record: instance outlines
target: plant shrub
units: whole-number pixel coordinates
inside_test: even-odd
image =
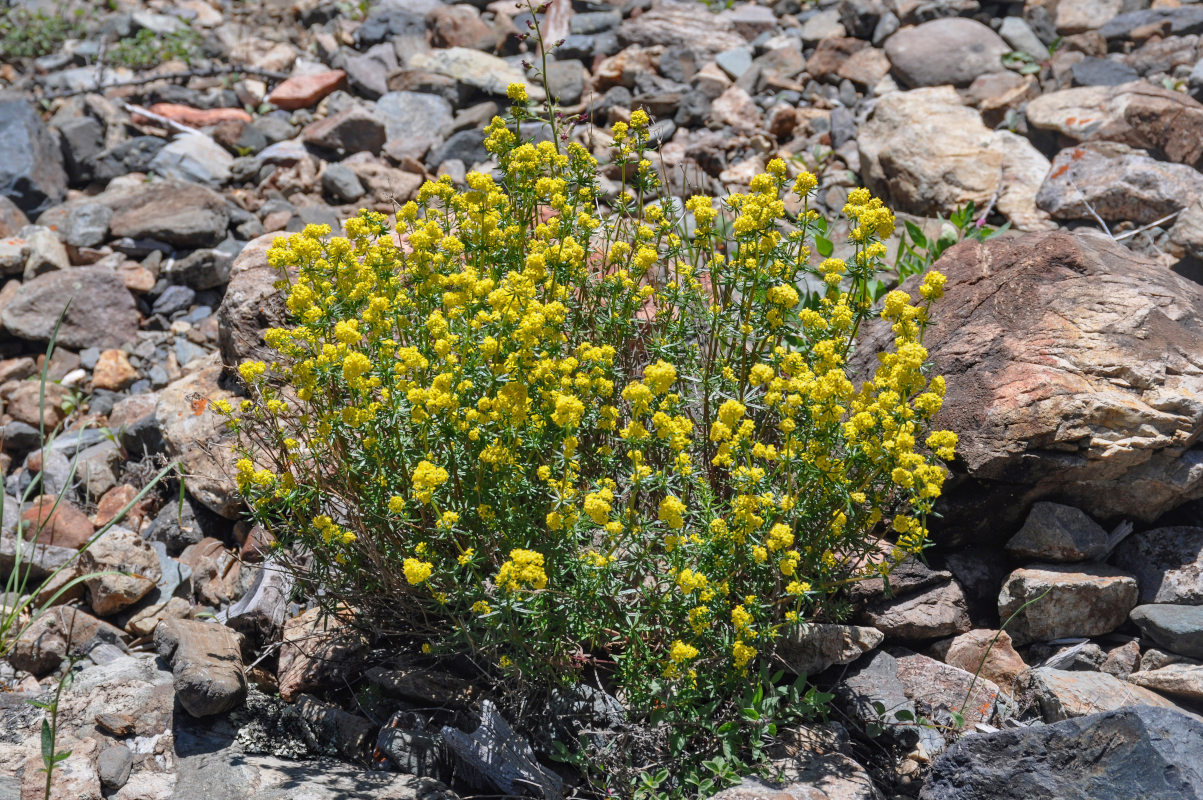
[[[275,241],[267,260],[285,276],[292,325],[266,334],[279,359],[240,365],[249,397],[229,413],[243,445],[236,478],[258,521],[311,556],[305,579],[331,603],[346,602],[417,637],[427,651],[468,654],[508,681],[571,684],[585,666],[600,667],[634,718],[740,720],[736,702],[772,662],[777,640],[803,621],[839,614],[838,588],[920,550],[956,436],[929,428],[945,392],[942,378],[926,376],[922,334],[945,279],[929,272],[916,299],[894,290],[874,312],[868,287],[884,258],[895,217],[863,188],[852,191],[843,212],[851,222],[852,260],[815,257],[812,246],[829,251],[826,222],[805,203],[817,180],[775,158],[744,194],[658,204],[658,177],[648,157],[648,119],[642,111],[614,127],[614,164],[624,179],[622,195],[602,213],[595,158],[554,129],[553,141],[525,141],[526,93],[515,84],[513,116],[487,126],[487,146],[501,164],[497,176],[471,172],[461,192],[446,178],[428,184],[397,212],[394,231],[384,215],[362,211],[337,238],[323,225]],[[892,323],[896,339],[872,379],[854,383],[846,365],[860,325],[877,312]],[[802,213],[788,221],[783,200],[790,191],[800,198]],[[808,273],[825,288],[811,295],[797,288]],[[708,751],[677,730],[673,747]]]

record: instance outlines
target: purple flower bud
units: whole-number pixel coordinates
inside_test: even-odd
[[[533,21],[527,19],[526,24],[526,26],[533,31],[534,27]]]

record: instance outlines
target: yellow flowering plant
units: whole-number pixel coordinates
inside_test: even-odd
[[[583,669],[602,676],[632,719],[740,719],[735,700],[772,668],[777,643],[803,622],[839,615],[839,589],[924,548],[926,517],[939,493],[957,437],[929,428],[945,394],[943,379],[928,376],[922,336],[945,279],[930,271],[916,299],[895,290],[876,308],[869,290],[895,226],[893,214],[863,188],[851,191],[846,207],[851,258],[820,258],[810,249],[827,224],[807,203],[817,179],[774,158],[745,193],[667,201],[648,156],[649,118],[640,110],[614,128],[614,160],[625,180],[619,198],[602,201],[596,159],[577,142],[525,140],[521,120],[532,118],[522,86],[508,93],[520,113],[488,124],[486,145],[499,163],[494,173],[471,172],[460,190],[447,177],[427,183],[392,219],[367,211],[345,223],[345,237],[316,224],[274,242],[267,259],[281,274],[291,324],[266,332],[276,360],[241,365],[248,400],[230,418],[244,449],[236,477],[256,520],[310,556],[305,581],[330,602],[348,602],[368,618],[404,631],[427,652],[467,654],[505,681],[542,686],[577,682]],[[855,381],[847,366],[861,323],[878,314],[893,324],[894,344],[869,379]],[[677,752],[712,752],[687,736],[672,739]],[[788,219],[784,200],[796,194],[803,211]],[[822,290],[801,290],[808,275]]]

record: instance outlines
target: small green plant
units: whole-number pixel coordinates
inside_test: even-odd
[[[188,64],[200,56],[200,35],[189,28],[182,28],[162,35],[147,28],[142,28],[133,36],[121,40],[108,51],[107,58],[111,63],[135,69],[146,69],[154,67],[171,60],[178,60]]]
[[[58,681],[52,698],[46,701],[30,700],[30,704],[45,711],[46,715],[42,721],[40,740],[41,756],[43,765],[39,770],[45,774],[44,799],[48,800],[51,796],[53,773],[58,764],[70,757],[72,750],[57,751],[58,715],[59,705],[62,693],[71,683],[76,660],[75,656],[69,656],[66,667]]]
[[[941,225],[941,230],[937,238],[929,239],[915,223],[905,220],[895,258],[895,267],[898,273],[898,281],[902,282],[912,275],[920,275],[927,271],[947,249],[966,239],[985,241],[1006,232],[1011,226],[1008,222],[996,228],[986,224],[984,215],[975,217],[976,207],[972,200],[952,212],[946,222],[942,215],[937,215],[937,220]],[[878,287],[877,294],[883,294],[885,289]]]
[[[86,11],[77,8],[69,14],[61,10],[49,14],[42,10],[32,11],[22,5],[0,10],[0,60],[9,60],[23,58],[36,58],[55,52],[66,40],[82,37],[86,33],[85,22]]]
[[[1002,55],[1002,65],[1008,69],[1018,72],[1023,75],[1040,73],[1043,65],[1034,56],[1023,51],[1012,51]]]

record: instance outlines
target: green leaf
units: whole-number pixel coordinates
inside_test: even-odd
[[[825,258],[830,257],[833,251],[833,243],[828,239],[821,236],[816,236],[815,241],[816,249],[819,254]]]
[[[54,736],[48,720],[43,719],[41,729],[41,750],[43,761],[49,766],[52,762],[54,747]]]
[[[922,248],[927,246],[927,240],[921,229],[913,222],[908,220],[904,222],[907,233],[915,245]]]
[[[901,721],[914,721],[914,713],[906,709],[901,709],[895,712],[895,718]]]

